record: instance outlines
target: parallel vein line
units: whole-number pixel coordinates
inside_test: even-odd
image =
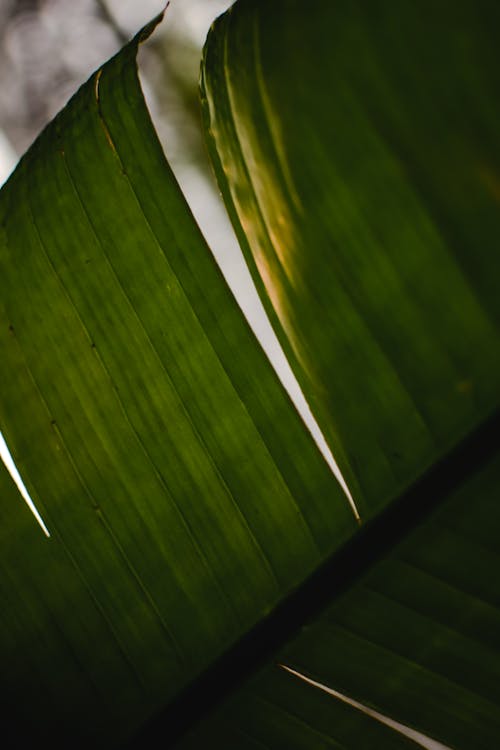
[[[472,694],[480,698],[486,703],[488,703],[493,715],[498,711],[498,706],[489,698],[485,697],[469,686],[465,686],[450,677],[415,660],[386,644],[382,644],[366,635],[354,630],[353,626],[345,626],[336,622],[328,621],[324,623],[326,629],[333,631],[340,631],[346,634],[351,638],[368,644],[372,647],[391,656],[397,660],[416,668],[421,672],[423,672],[468,694]]]
[[[166,495],[170,500],[200,560],[210,576],[214,581],[214,575],[186,519],[179,506],[174,499],[163,477],[157,468],[136,430],[131,423],[123,403],[107,368],[96,350],[96,356],[104,372],[110,383],[123,416],[145,457],[150,464],[155,475]],[[142,580],[131,560],[127,557],[121,545],[117,545],[117,538],[111,531],[111,525],[106,521],[104,525],[108,534],[138,583],[154,613],[159,619],[160,624],[168,636],[178,656],[182,659],[176,640],[159,611],[154,603],[154,599]],[[71,297],[53,263],[50,258],[37,226],[30,208],[31,217],[38,241],[46,261],[57,281],[62,291],[72,308],[90,344],[92,339]],[[100,508],[99,504],[77,468],[65,439],[58,429],[58,434],[67,456],[82,485],[89,500],[94,509]],[[225,594],[216,580],[215,581],[223,599],[227,599]],[[105,518],[101,508],[102,520]]]
[[[57,524],[50,522],[50,513],[44,511],[45,515],[49,518],[50,525],[54,530],[52,535],[61,545],[65,553],[82,581],[94,604],[106,624],[124,659],[138,683],[145,687],[142,679],[139,675],[131,658],[128,652],[117,633],[112,622],[108,616],[94,591],[88,581],[82,569],[71,552],[63,536],[59,535]],[[16,342],[21,354],[28,375],[33,385],[48,416],[48,422],[51,420],[52,416],[48,405],[29,365],[24,352],[16,337]],[[65,442],[63,440],[62,445],[63,449],[71,465],[73,464]]]
[[[214,458],[203,439],[175,385],[162,360],[129,296],[119,278],[99,238],[79,193],[65,159],[67,173],[83,212],[111,273],[121,291],[145,338],[151,351],[158,363],[193,433],[196,437],[200,446],[207,457],[225,493],[229,497],[272,580],[277,587],[278,585],[274,572],[261,546],[258,542],[251,528],[236,499],[227,484]],[[216,580],[215,576],[185,515],[175,500],[154,460],[137,430],[131,422],[122,400],[117,391],[112,377],[99,354],[99,360],[111,383],[130,427],[137,439],[143,452],[151,464],[155,473],[171,500],[172,504],[177,510],[201,559],[205,561],[205,565],[211,577]],[[223,597],[232,609],[234,608],[218,581],[217,585]],[[80,320],[82,320],[73,302],[70,297],[71,302]]]
[[[344,745],[339,744],[336,739],[327,734],[303,719],[289,707],[286,707],[279,703],[275,700],[271,700],[268,696],[263,696],[252,691],[252,694],[256,700],[260,701],[267,704],[276,710],[291,718],[293,721],[307,729],[307,731],[319,737],[335,750],[347,750]],[[277,665],[280,667],[283,665]]]
[[[195,309],[190,301],[189,296],[186,292],[179,277],[174,271],[161,243],[149,221],[133,184],[125,171],[125,177],[141,211],[145,222],[156,245],[161,255],[179,286],[183,293],[185,299],[197,320],[199,325],[201,334],[213,352],[226,376],[229,384],[237,396],[243,410],[247,415],[253,425],[261,440],[262,444],[269,456],[287,491],[292,502],[295,506],[308,533],[314,545],[319,553],[317,544],[303,513],[295,498],[295,494],[290,487],[264,438],[255,422],[249,413],[246,405],[237,391],[221,359],[219,354],[206,332]],[[201,443],[204,447],[211,459],[218,474],[219,470],[214,458],[209,451],[197,428],[193,423],[190,415],[183,401],[181,399],[182,404],[187,416]],[[163,366],[163,363],[146,330],[144,334],[148,337],[152,348],[158,358]],[[122,166],[124,165],[115,144],[115,152]],[[97,101],[98,107],[98,115],[105,124],[105,122]],[[144,327],[134,308],[133,308],[142,327]],[[234,497],[228,487],[227,489],[235,501]],[[238,505],[239,512],[243,515],[241,509]],[[222,480],[226,486],[225,480]],[[116,280],[121,285],[120,281]]]

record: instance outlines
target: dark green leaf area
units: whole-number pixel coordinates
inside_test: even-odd
[[[241,691],[237,699],[229,701],[222,716],[210,726],[203,728],[204,743],[207,748],[231,748],[231,738],[237,735],[252,743],[247,746],[272,750],[356,750],[360,748],[371,750],[415,750],[418,746],[412,741],[402,737],[372,718],[289,675],[275,665],[259,677],[252,680],[246,689]],[[199,747],[200,733],[192,732],[178,747],[183,750]]]
[[[401,1],[311,3],[306,12],[299,0],[240,1],[219,21],[209,36],[205,52],[202,93],[209,146],[219,182],[264,301],[314,413],[344,471],[363,516],[372,514],[396,495],[498,405],[500,361],[499,333],[500,145],[499,137],[499,9],[489,0],[441,3]]]
[[[0,645],[3,663],[10,663],[14,643],[18,694],[30,683],[39,697],[24,706],[25,725],[57,733],[61,715],[67,717],[67,726],[108,746],[165,703],[229,645],[255,623],[357,528],[349,505],[247,325],[193,219],[163,155],[143,101],[135,66],[137,39],[92,77],[34,144],[0,195],[0,378],[1,382],[0,425],[23,477],[53,537],[47,541],[31,519],[38,543],[24,546],[12,527],[12,548],[24,564],[19,570],[1,552],[2,587],[13,596],[3,608],[6,631]],[[28,595],[19,601],[26,575],[43,605],[32,613]],[[7,522],[22,501],[11,494],[1,503]],[[116,710],[95,698],[108,689]],[[99,658],[88,661],[87,650],[93,641]]]
[[[500,533],[498,498],[500,460],[498,456],[444,499],[442,505],[313,621],[308,623],[297,637],[275,655],[270,665],[251,680],[180,746],[193,747],[202,734],[213,739],[213,747],[225,747],[226,727],[249,735],[269,748],[374,748],[418,746],[399,729],[385,726],[381,721],[283,669],[283,665],[365,707],[456,750],[494,748],[500,729],[500,598],[498,588],[499,555],[492,542]],[[388,734],[384,740],[376,732]]]
[[[136,724],[137,716],[148,711],[151,699],[130,660],[126,645],[119,639],[109,614],[113,607],[109,602],[106,613],[85,579],[74,557],[64,545],[53,539],[49,544],[41,533],[2,464],[0,464],[0,531],[1,540],[0,594],[2,603],[0,614],[0,641],[2,665],[1,695],[2,741],[6,747],[28,747],[34,744],[60,746],[67,742],[76,747],[85,746],[99,736],[102,743],[120,743]],[[158,649],[158,639],[154,650],[144,650],[143,654],[152,668],[159,660],[169,658],[166,649]],[[147,609],[136,605],[132,615],[147,621]]]

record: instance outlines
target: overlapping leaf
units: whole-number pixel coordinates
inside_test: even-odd
[[[498,454],[457,490],[443,495],[441,507],[332,604],[285,647],[274,654],[270,664],[250,680],[179,744],[179,748],[210,747],[261,747],[311,750],[318,748],[427,748],[431,750],[480,748],[486,750],[494,746],[500,731],[500,619],[498,579],[500,564],[497,541],[500,528],[498,501],[499,461]],[[399,728],[388,726],[383,720],[398,721]],[[411,730],[421,733],[418,742]]]
[[[56,743],[117,744],[175,695],[354,532],[354,517],[246,325],[195,225],[161,152],[138,86],[134,62],[140,35],[87,83],[31,149],[0,197],[1,378],[0,425],[52,535],[45,540],[2,470],[2,682],[12,726]],[[219,180],[268,309],[323,429],[350,479],[364,519],[371,517],[497,407],[500,354],[498,342],[498,201],[497,8],[491,3],[370,3],[303,4],[295,0],[240,0],[210,34],[204,70],[204,106]],[[444,493],[442,507],[272,660],[453,747],[490,747],[498,734],[498,561],[494,545],[500,526],[496,501],[497,464],[494,458],[456,491]],[[185,742],[217,747],[413,747],[415,741],[275,665],[263,670]]]
[[[347,476],[363,519],[372,517],[499,407],[500,349],[498,332],[500,264],[498,94],[498,10],[493,3],[340,2],[303,4],[295,0],[239,0],[209,34],[203,67],[202,92],[209,146],[220,185],[261,295],[311,406]],[[181,745],[193,748],[201,739],[211,747],[331,748],[400,747],[493,747],[498,736],[500,648],[497,580],[500,568],[495,541],[500,531],[497,457],[487,466],[477,467],[460,490],[442,492],[441,508],[343,595],[332,589],[332,604],[239,690]],[[498,443],[498,420],[481,437]],[[430,480],[422,484],[422,492],[435,493]],[[412,490],[412,503],[428,501]]]
[[[207,43],[203,73],[204,108],[211,152],[222,190],[261,295],[313,411],[345,473],[363,517],[369,516],[389,501],[498,405],[500,362],[498,329],[500,264],[497,244],[500,233],[499,191],[498,8],[490,2],[357,2],[313,3],[306,10],[300,0],[240,0],[219,22]]]

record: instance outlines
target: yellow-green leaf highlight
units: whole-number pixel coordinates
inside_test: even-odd
[[[208,38],[202,70],[202,93],[208,142],[221,189],[266,307],[311,407],[331,446],[364,518],[378,511],[495,408],[499,401],[500,352],[498,330],[500,265],[498,249],[500,226],[498,178],[500,171],[498,51],[500,44],[498,8],[492,2],[353,2],[311,3],[307,8],[298,0],[240,0],[216,24]]]

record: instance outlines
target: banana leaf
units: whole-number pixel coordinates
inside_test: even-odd
[[[444,750],[494,747],[500,731],[500,594],[498,585],[500,516],[498,502],[500,455],[498,445],[473,461],[462,455],[469,473],[457,481],[450,473],[444,485],[436,473],[419,486],[419,494],[433,494],[435,507],[416,522],[410,506],[416,497],[408,498],[396,517],[393,512],[359,544],[352,544],[350,554],[330,565],[320,578],[321,600],[309,591],[307,613],[299,614],[297,604],[286,613],[301,625],[285,644],[270,650],[270,640],[253,641],[255,662],[249,678],[239,684],[233,677],[231,685],[207,711],[203,696],[192,692],[182,721],[167,712],[161,722],[182,737],[174,747],[184,750],[200,747],[286,748],[290,750],[379,748]],[[391,522],[394,530],[383,551],[379,538]],[[291,629],[280,621],[281,632],[289,634]],[[202,718],[194,725],[193,714]]]
[[[351,507],[255,339],[201,235],[163,155],[140,90],[135,61],[138,44],[152,28],[147,28],[88,81],[33,145],[0,195],[0,347],[0,426],[22,476],[51,536],[47,540],[2,471],[2,691],[8,698],[4,721],[15,737],[20,732],[57,745],[113,746],[120,743],[271,609],[358,527]]]
[[[491,748],[500,732],[499,509],[499,254],[500,220],[497,183],[500,149],[498,134],[498,8],[492,3],[339,2],[335,4],[239,0],[209,33],[202,70],[202,100],[209,148],[223,195],[263,300],[313,410],[345,472],[367,528],[324,568],[274,625],[283,638],[254,639],[254,674],[241,684],[235,679],[207,711],[195,690],[188,697],[204,719],[190,731],[188,713],[178,732],[189,731],[176,747],[321,748]]]
[[[499,144],[495,131],[499,14],[494,3],[393,3],[316,2],[239,0],[209,34],[203,67],[202,101],[209,146],[224,197],[267,309],[319,423],[343,467],[360,511],[362,528],[255,340],[206,247],[162,154],[139,88],[134,55],[150,26],[93,76],[36,142],[0,195],[1,428],[51,535],[46,539],[2,472],[2,658],[6,733],[58,745],[147,746],[160,738],[166,746],[306,748],[348,747],[494,747],[498,733],[498,491],[498,228],[496,178]]]
[[[370,517],[400,493],[498,406],[500,357],[498,323],[500,312],[498,239],[500,235],[499,191],[500,143],[498,138],[500,9],[490,0],[434,3],[429,0],[311,2],[306,9],[300,0],[238,0],[208,37],[203,65],[202,96],[208,142],[219,183],[261,296],[296,375],[350,487],[363,520]]]

